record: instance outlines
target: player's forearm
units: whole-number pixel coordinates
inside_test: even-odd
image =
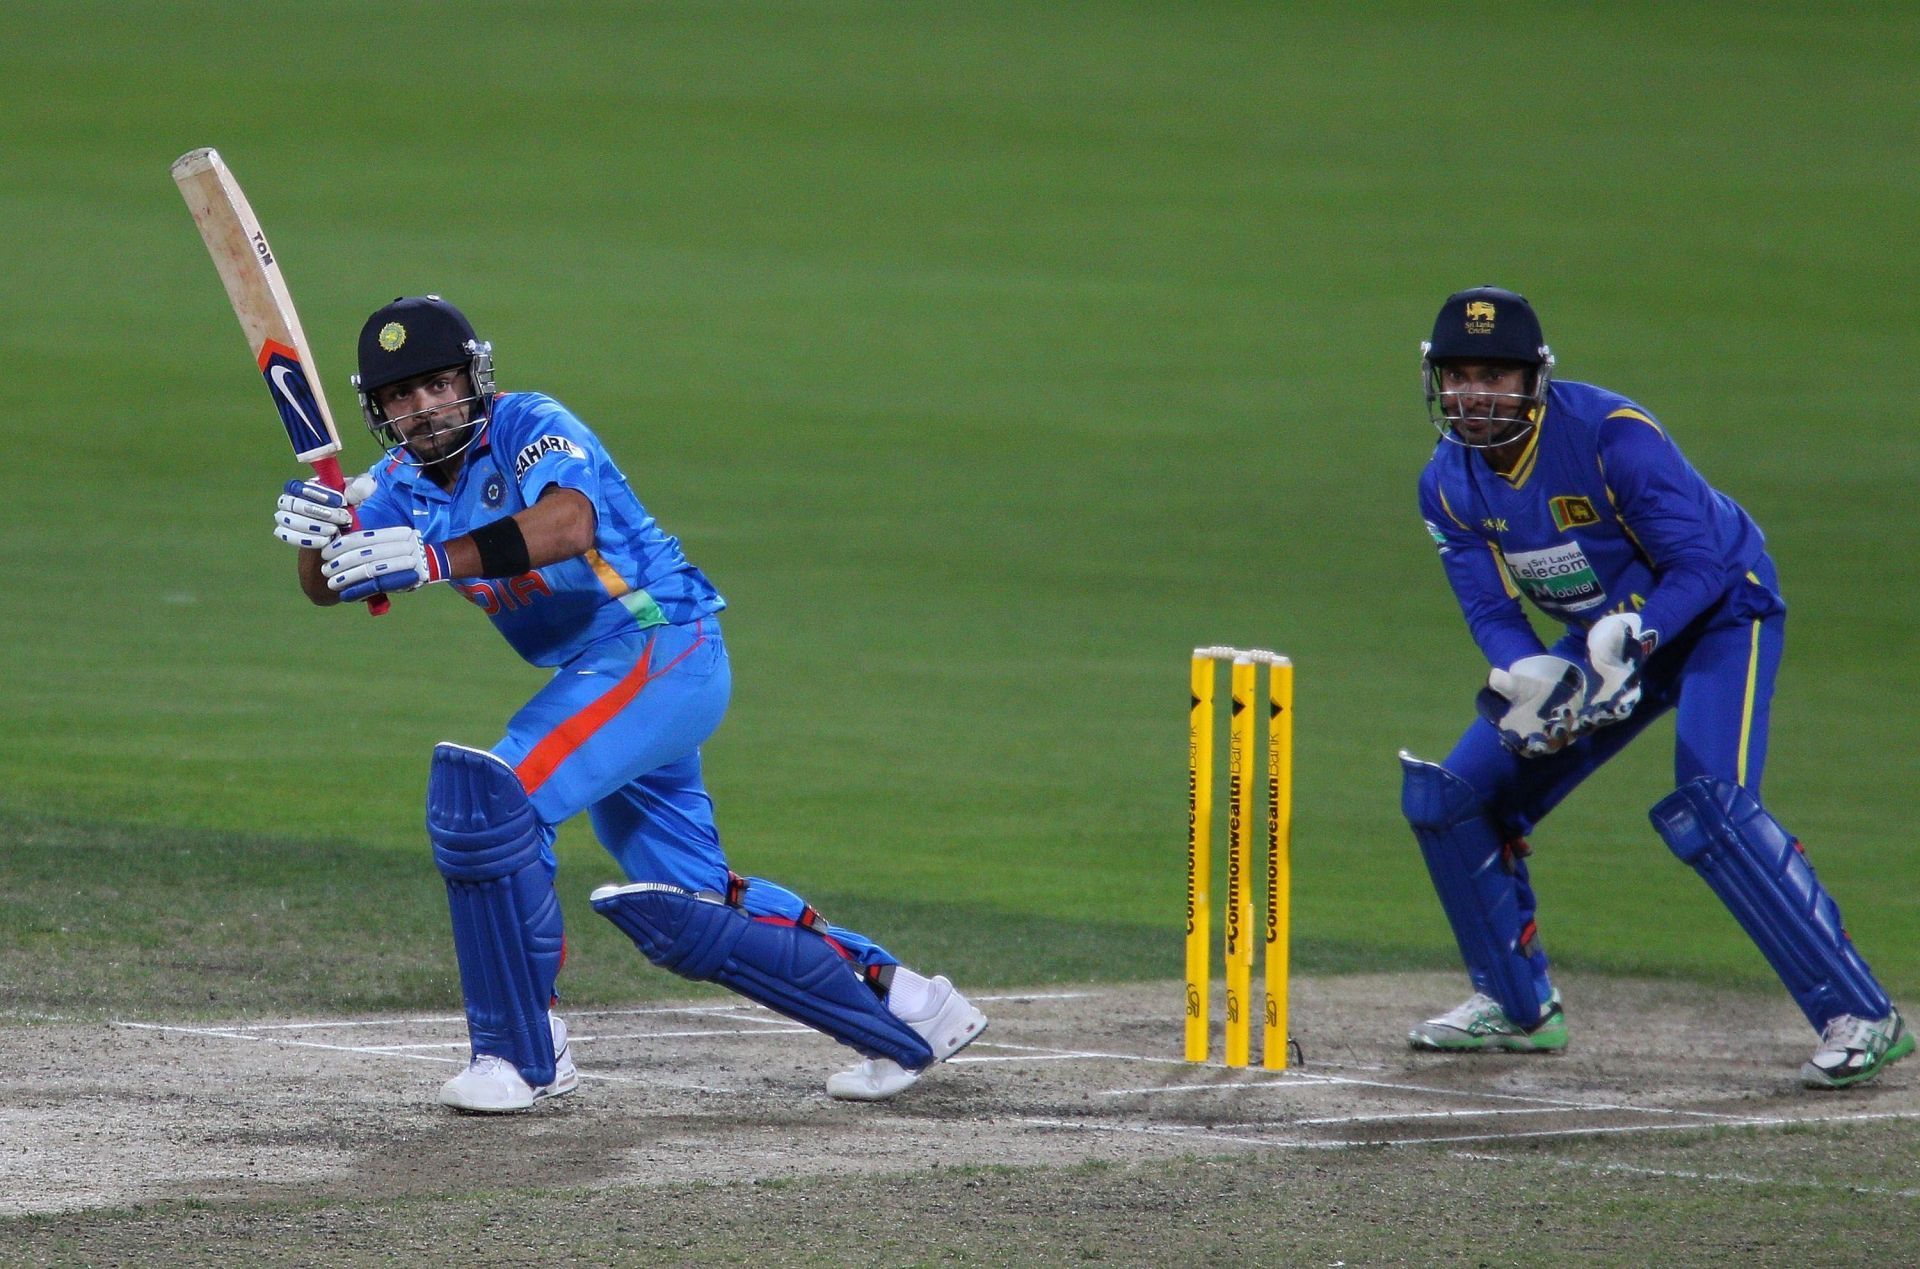
[[[319,606],[331,606],[339,604],[342,600],[328,586],[322,571],[323,560],[320,551],[315,549],[300,549],[297,559],[297,575],[302,590],[311,602]]]
[[[524,548],[525,564],[523,568],[511,534],[487,527],[444,543],[451,577],[488,577],[512,575],[580,556],[594,545],[595,514],[590,500],[576,490],[553,486],[532,506],[510,517]]]

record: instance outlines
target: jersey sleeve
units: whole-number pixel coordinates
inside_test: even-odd
[[[1435,468],[1428,467],[1420,482],[1420,506],[1427,531],[1437,548],[1446,575],[1473,638],[1491,665],[1506,668],[1521,658],[1542,653],[1545,648],[1527,618],[1495,545],[1471,531],[1453,512],[1444,495]]]
[[[395,495],[388,475],[395,465],[389,459],[371,471],[376,481],[373,493],[355,507],[360,529],[372,529],[396,527],[408,524],[410,520],[407,510]]]
[[[1601,468],[1621,521],[1653,570],[1655,583],[1640,612],[1644,626],[1664,637],[1675,635],[1727,592],[1730,565],[1717,546],[1712,490],[1658,426],[1637,413],[1610,416],[1601,430],[1599,444]]]
[[[595,503],[596,511],[605,512],[600,505],[601,471],[605,451],[598,439],[575,415],[550,399],[540,408],[527,413],[513,430],[508,458],[525,501],[532,506],[547,490],[556,486],[578,490]]]

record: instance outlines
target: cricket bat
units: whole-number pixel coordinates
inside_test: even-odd
[[[283,423],[297,461],[311,465],[319,482],[339,492],[346,484],[337,456],[342,444],[319,382],[310,348],[278,262],[245,195],[221,156],[212,148],[196,148],[173,162],[171,173],[188,206],[220,276]],[[367,601],[370,611],[377,616],[389,607],[388,597],[379,594]]]

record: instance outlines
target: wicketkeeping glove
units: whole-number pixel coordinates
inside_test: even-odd
[[[414,528],[403,526],[340,534],[322,549],[322,573],[329,587],[347,602],[359,601],[377,593],[410,591],[427,584],[445,581],[449,574],[446,552],[440,545],[425,541]]]
[[[1639,614],[1617,613],[1601,618],[1588,633],[1588,659],[1595,677],[1589,701],[1579,714],[1582,731],[1622,721],[1632,713],[1642,697],[1641,681],[1644,664],[1658,642],[1658,632],[1644,629]]]
[[[1586,674],[1579,665],[1552,655],[1542,654],[1519,659],[1509,669],[1492,668],[1487,686],[1476,697],[1477,710],[1499,731],[1501,742],[1511,751],[1530,758],[1554,753],[1574,738],[1586,692]]]

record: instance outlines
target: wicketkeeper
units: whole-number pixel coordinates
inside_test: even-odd
[[[1773,685],[1782,657],[1786,609],[1761,532],[1747,512],[1700,477],[1655,418],[1635,402],[1596,386],[1552,380],[1553,359],[1529,302],[1511,291],[1486,286],[1448,297],[1422,350],[1428,415],[1442,436],[1419,481],[1421,511],[1473,637],[1492,666],[1476,720],[1439,765],[1403,755],[1403,804],[1475,988],[1466,1003],[1411,1030],[1415,1049],[1549,1051],[1567,1045],[1567,1023],[1537,935],[1525,836],[1579,783],[1664,713],[1676,715],[1675,790],[1651,809],[1652,824],[1676,855],[1702,875],[1764,954],[1820,1038],[1801,1075],[1808,1086],[1834,1089],[1864,1082],[1915,1048],[1915,1041],[1854,945],[1798,841],[1759,801]],[[1537,637],[1519,601],[1522,596],[1565,628],[1550,648]]]
[[[573,1090],[578,1078],[554,992],[565,949],[552,846],[558,824],[583,811],[628,882],[596,889],[590,901],[655,963],[694,980],[717,982],[851,1046],[862,1059],[826,1081],[830,1096],[856,1100],[888,1099],[979,1036],[987,1020],[945,977],[922,977],[864,935],[831,924],[792,891],[729,870],[701,772],[700,745],[718,726],[729,702],[730,668],[718,618],[726,603],[647,512],[595,434],[551,396],[496,391],[491,348],[453,305],[434,295],[398,299],[371,315],[360,334],[356,384],[364,416],[388,458],[341,496],[312,481],[291,480],[278,500],[275,536],[299,549],[298,578],[312,602],[326,606],[445,583],[483,611],[521,657],[554,673],[488,749],[439,744],[427,780],[427,832],[446,885],[472,1047],[471,1064],[443,1086],[438,1100],[463,1112],[509,1112]]]

